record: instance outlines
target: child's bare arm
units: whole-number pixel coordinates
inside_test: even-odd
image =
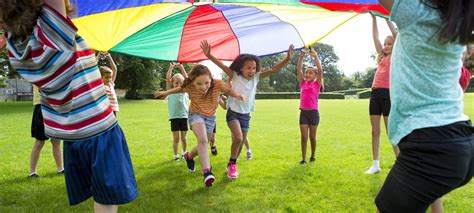
[[[377,23],[376,16],[372,13],[370,13],[372,17],[372,29],[373,39],[375,47],[377,54],[382,54],[383,50],[383,48],[380,40],[379,39],[379,35]]]
[[[395,39],[398,33],[394,24],[388,19],[386,19],[387,24],[391,32],[394,39]]]
[[[44,3],[50,6],[56,10],[62,15],[65,17],[67,16],[66,9],[66,5],[65,1],[68,1],[66,0],[44,0]]]
[[[270,68],[269,70],[265,71],[260,74],[260,78],[262,79],[271,75],[277,72],[282,68],[290,61],[293,56],[294,52],[294,46],[292,43],[289,47],[288,51],[287,56],[286,58],[276,65]]]
[[[171,94],[179,93],[183,93],[184,91],[185,90],[181,87],[176,87],[174,88],[169,90],[163,91],[161,91],[157,90],[153,93],[155,98],[161,97],[163,96],[167,96]]]
[[[211,54],[211,47],[208,43],[207,40],[203,40],[202,42],[201,40],[201,49],[202,49],[205,56],[220,68],[230,77],[234,76],[233,75],[233,71],[227,66],[220,61]]]
[[[184,67],[180,62],[178,65],[177,65],[180,70],[182,74],[185,79],[188,78],[188,75]]]
[[[117,75],[117,67],[110,53],[106,53],[107,57],[108,60],[111,67],[112,73],[112,81],[115,82]]]
[[[239,100],[244,101],[245,97],[242,95],[238,93],[230,87],[224,82],[221,84],[220,91],[228,94],[228,95],[233,97]]]
[[[296,69],[297,71],[297,77],[300,82],[304,80],[303,76],[302,67],[303,60],[304,60],[305,53],[302,49],[302,51],[300,51],[299,59],[298,60]]]
[[[169,89],[171,87],[171,83],[172,71],[174,68],[174,63],[170,63],[170,64],[169,68],[166,74],[166,88]]]
[[[310,47],[310,55],[314,58],[315,64],[316,67],[318,71],[316,77],[316,79],[322,86],[323,82],[323,71],[322,66],[320,60],[316,51]]]

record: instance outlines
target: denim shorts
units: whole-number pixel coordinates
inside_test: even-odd
[[[243,114],[235,112],[230,109],[227,110],[226,119],[227,123],[229,124],[230,122],[235,120],[239,122],[240,126],[242,131],[247,132],[249,131],[250,127],[250,117],[251,119],[250,113]]]
[[[204,123],[206,127],[206,131],[208,134],[213,133],[216,123],[216,116],[214,115],[209,117],[198,113],[190,112],[189,114],[188,121],[191,128],[194,123]]]

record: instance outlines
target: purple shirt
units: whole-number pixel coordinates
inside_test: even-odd
[[[321,86],[319,82],[317,81],[310,81],[302,80],[300,84],[300,109],[318,110],[318,98],[320,91]]]

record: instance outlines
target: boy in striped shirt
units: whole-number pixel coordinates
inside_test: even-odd
[[[70,8],[69,2],[65,0],[1,0],[0,5],[0,20],[6,32],[8,53],[11,64],[22,77],[39,87],[41,94],[41,103],[46,135],[51,138],[64,140],[64,161],[66,184],[70,205],[79,204],[93,195],[95,202],[94,207],[95,211],[105,211],[112,212],[117,211],[118,205],[128,203],[136,198],[138,192],[127,144],[123,133],[117,122],[105,90],[97,64],[94,53],[77,33],[77,29],[71,21],[66,16],[66,7]]]

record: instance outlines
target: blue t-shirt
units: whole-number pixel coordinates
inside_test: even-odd
[[[169,119],[186,118],[188,118],[189,100],[188,94],[186,93],[178,93],[174,94],[168,95],[168,105]]]
[[[439,41],[439,32],[442,24],[439,11],[427,5],[420,0],[396,0],[392,8],[390,19],[397,24],[399,31],[392,53],[390,80],[391,111],[389,117],[388,132],[391,143],[395,145],[399,143],[401,139],[416,129],[448,125],[455,122],[468,120],[467,116],[463,114],[463,93],[459,83],[462,53],[465,51],[465,47],[459,44],[451,43],[443,43]]]

